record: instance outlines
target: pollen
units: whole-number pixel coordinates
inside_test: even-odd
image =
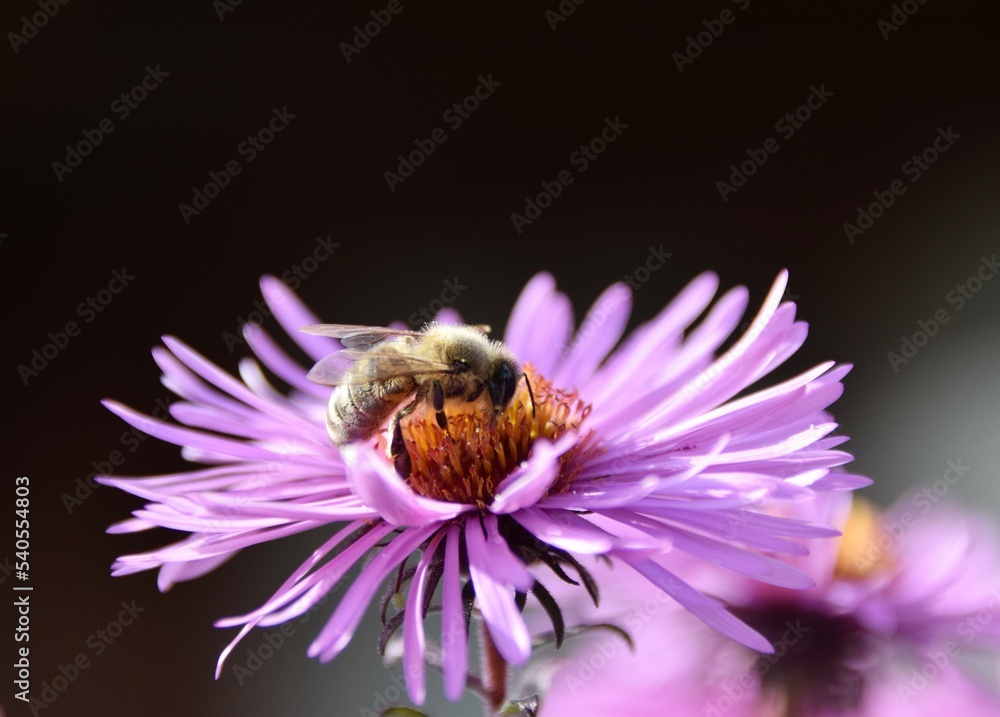
[[[579,432],[591,409],[577,394],[556,388],[529,364],[524,367],[531,393],[523,380],[509,405],[493,421],[492,409],[479,402],[466,404],[459,407],[446,406],[447,431],[438,425],[433,411],[413,415],[402,421],[402,433],[411,461],[410,485],[420,494],[439,500],[472,504],[485,508],[493,502],[499,483],[528,458],[534,443],[539,437],[554,441],[568,431]],[[599,450],[589,432],[560,458],[559,474],[548,494],[564,493],[589,458]]]

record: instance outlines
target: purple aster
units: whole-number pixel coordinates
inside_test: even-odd
[[[673,549],[780,588],[806,588],[814,583],[805,574],[761,553],[802,554],[800,539],[837,535],[824,525],[755,510],[761,504],[866,486],[868,479],[831,469],[850,460],[825,409],[842,391],[841,380],[850,368],[828,362],[771,387],[743,395],[743,391],[780,365],[802,345],[808,329],[795,319],[795,304],[781,301],[787,277],[782,271],[747,331],[718,357],[716,352],[741,323],[749,293],[741,286],[712,302],[718,282],[713,274],[699,275],[657,316],[621,340],[631,308],[630,289],[612,284],[597,300],[574,335],[570,299],[558,292],[550,274],[537,274],[521,293],[506,328],[505,343],[523,364],[535,395],[523,383],[495,424],[474,411],[449,411],[447,430],[417,413],[403,422],[411,473],[401,476],[385,456],[385,430],[375,440],[334,447],[324,425],[331,389],[306,380],[307,368],[293,359],[259,326],[245,327],[246,340],[259,361],[241,360],[238,380],[171,336],[153,354],[165,384],[184,400],[170,406],[176,423],[162,422],[108,400],[106,406],[141,431],[182,446],[184,457],[204,467],[180,474],[103,481],[149,501],[110,532],[132,532],[156,527],[185,531],[191,535],[162,549],[123,557],[114,566],[115,576],[159,567],[159,589],[208,573],[244,547],[316,528],[326,541],[257,610],[216,624],[242,627],[219,661],[255,626],[272,626],[308,612],[354,565],[371,556],[309,648],[309,655],[331,661],[349,641],[387,579],[390,591],[383,603],[383,647],[396,628],[402,626],[403,666],[411,699],[421,704],[425,694],[425,657],[437,653],[443,673],[446,696],[458,699],[467,682],[468,615],[481,616],[482,641],[494,664],[524,666],[531,653],[531,638],[521,612],[528,594],[544,608],[560,638],[565,618],[548,590],[527,569],[542,564],[566,581],[582,582],[595,603],[598,588],[579,557],[603,555],[629,566],[723,634],[762,652],[771,644],[759,633],[653,559]],[[315,363],[342,348],[333,338],[310,335],[297,330],[318,320],[282,282],[265,276],[261,290],[279,324]],[[432,649],[425,636],[424,617],[441,610],[441,647]],[[272,386],[260,364],[292,387],[287,396]],[[487,698],[497,708],[505,690],[502,676]],[[384,618],[387,599],[406,607],[388,619]]]
[[[934,505],[920,495],[908,497],[883,516],[865,502],[841,495],[797,504],[798,516],[844,526],[842,540],[809,541],[810,555],[796,560],[818,583],[813,589],[791,591],[705,570],[703,565],[674,566],[701,588],[725,599],[733,611],[771,640],[775,648],[771,655],[759,655],[708,630],[681,610],[662,605],[648,585],[619,574],[615,593],[606,595],[600,610],[584,615],[589,622],[616,622],[633,634],[634,654],[612,632],[590,637],[559,660],[537,670],[547,676],[539,717],[621,714],[658,716],[667,702],[681,714],[738,717],[989,717],[1000,714],[1000,695],[997,690],[1000,661],[1000,564],[996,526],[989,520],[943,503]],[[989,668],[991,685],[982,684],[968,667]],[[594,568],[596,578],[604,578],[603,568]]]

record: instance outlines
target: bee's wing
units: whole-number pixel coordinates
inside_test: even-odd
[[[453,371],[454,367],[446,363],[428,360],[397,352],[387,353],[375,352],[359,349],[344,349],[320,360],[308,373],[307,378],[316,383],[331,385],[350,383],[354,385],[385,381],[393,378],[431,373],[445,373]],[[351,370],[358,360],[365,360],[364,370],[352,374]]]
[[[342,345],[347,349],[352,349],[360,347],[366,348],[394,336],[421,337],[425,335],[415,331],[383,327],[338,324],[314,324],[299,328],[303,332],[315,335],[327,336],[340,339]]]

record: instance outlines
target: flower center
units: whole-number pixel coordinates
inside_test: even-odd
[[[880,540],[885,532],[880,523],[881,516],[872,504],[862,498],[854,497],[852,502],[851,511],[842,531],[843,535],[838,553],[835,571],[835,576],[844,579],[863,579],[874,570],[892,562],[890,552],[885,549],[886,541]],[[891,541],[888,545],[892,547],[896,541]]]
[[[401,430],[412,464],[408,482],[418,493],[439,500],[475,504],[484,509],[492,503],[499,483],[527,459],[535,440],[541,436],[553,442],[570,429],[579,433],[582,423],[590,413],[591,406],[581,401],[577,393],[558,390],[529,364],[524,369],[532,390],[530,394],[523,380],[512,400],[493,422],[491,410],[479,402],[446,405],[447,432],[438,425],[433,411],[413,414],[402,421]],[[593,444],[591,432],[560,458],[559,474],[549,493],[557,494],[565,491],[587,461],[599,449]]]
[[[775,656],[761,655],[752,669],[761,675],[762,698],[771,709],[766,713],[787,717],[828,711],[832,714],[853,713],[862,701],[867,680],[879,660],[880,650],[876,641],[849,615],[828,615],[788,604],[771,606],[762,610],[735,611],[749,624],[771,640],[775,647]]]

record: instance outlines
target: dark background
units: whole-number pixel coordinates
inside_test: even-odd
[[[302,282],[298,292],[328,321],[383,324],[407,317],[440,296],[447,279],[465,286],[455,305],[467,318],[501,327],[522,284],[539,269],[552,271],[581,314],[600,289],[641,267],[653,246],[673,255],[636,293],[634,323],[652,317],[691,277],[708,268],[720,273],[724,285],[747,284],[756,305],[782,266],[812,334],[789,368],[797,371],[829,358],[857,364],[834,411],[852,440],[856,468],[877,480],[865,494],[882,504],[943,477],[950,459],[973,467],[947,496],[995,512],[1000,505],[997,360],[1000,347],[1000,282],[989,282],[960,309],[948,296],[998,250],[1000,156],[995,15],[986,18],[977,5],[929,0],[885,40],[876,22],[891,19],[892,3],[672,3],[670,8],[589,0],[553,29],[545,14],[557,1],[512,9],[501,3],[447,8],[411,1],[348,64],[340,46],[387,3],[284,4],[241,3],[219,17],[220,3],[99,4],[76,0],[65,5],[17,51],[3,45],[4,187],[0,222],[6,338],[3,343],[6,493],[18,474],[31,477],[32,680],[35,695],[81,652],[90,661],[43,714],[356,715],[393,690],[375,654],[371,620],[337,662],[323,666],[304,655],[321,619],[305,624],[241,686],[230,670],[213,682],[214,661],[232,633],[212,628],[212,620],[256,607],[323,538],[312,534],[249,551],[211,575],[159,595],[153,573],[111,579],[108,568],[115,556],[165,544],[166,533],[108,537],[103,530],[142,502],[106,487],[68,507],[64,498],[117,449],[126,457],[116,473],[138,475],[183,469],[177,450],[150,439],[131,452],[121,439],[125,426],[98,404],[110,395],[148,413],[169,396],[148,353],[163,332],[175,334],[230,370],[244,351],[223,338],[254,310],[260,274],[287,272],[312,254],[319,235],[341,245]],[[564,169],[575,179],[534,223],[517,232],[510,217]],[[897,179],[907,190],[853,245],[842,227]],[[448,137],[405,182],[390,190],[383,174],[440,126]],[[780,148],[725,202],[715,184],[771,136]],[[200,214],[183,221],[178,208],[232,159],[243,168]],[[52,165],[106,117],[116,126],[71,173],[57,177]],[[489,74],[501,86],[456,130],[441,115]],[[616,117],[628,127],[583,173],[569,156]],[[236,148],[284,107],[296,117],[251,163]],[[680,73],[672,57],[728,7],[735,19]],[[892,367],[887,356],[941,309],[950,320],[906,363]],[[950,127],[960,138],[914,183],[902,165]],[[82,330],[27,383],[18,370],[71,320]],[[111,105],[157,64],[168,76],[123,120]],[[135,279],[86,324],[76,308],[124,268]],[[814,85],[834,94],[788,139],[774,125],[806,100]],[[131,600],[146,611],[99,655],[93,637]],[[17,33],[38,4],[14,0],[0,12],[0,30]],[[0,701],[12,715],[29,714],[5,679]],[[236,664],[264,640],[253,633],[236,652]],[[450,712],[431,702],[436,714],[476,714],[472,701]],[[5,569],[2,590],[16,582]]]

